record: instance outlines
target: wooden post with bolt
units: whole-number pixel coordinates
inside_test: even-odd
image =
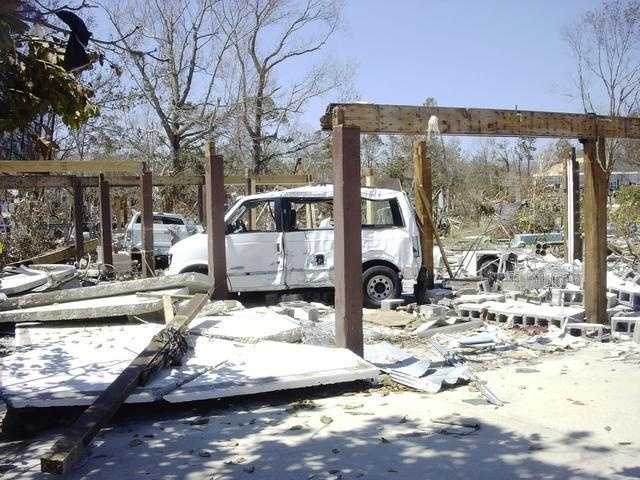
[[[210,296],[214,299],[226,299],[228,294],[226,276],[227,276],[226,261],[225,229],[224,214],[224,174],[223,157],[215,154],[215,144],[209,140],[205,145],[205,175],[206,209],[208,248],[208,273],[211,283]]]
[[[141,215],[141,240],[142,246],[141,255],[142,269],[144,277],[151,277],[155,275],[155,262],[154,249],[153,226],[153,185],[152,174],[145,161],[142,165],[139,178],[140,186],[140,194],[142,210]]]
[[[336,125],[333,130],[333,165],[335,178],[334,185],[334,214],[335,230],[334,263],[336,342],[337,347],[345,347],[359,355],[363,356],[363,318],[362,314],[363,302],[362,270],[361,219],[361,203],[360,186],[361,182],[360,161],[360,129]]]
[[[606,309],[606,283],[607,239],[606,235],[607,211],[608,175],[606,169],[605,144],[604,138],[600,137],[597,141],[597,152],[595,139],[586,139],[580,140],[583,145],[585,174],[584,179],[584,226],[585,242],[583,279],[585,316],[587,322],[594,323],[605,323],[608,319]]]

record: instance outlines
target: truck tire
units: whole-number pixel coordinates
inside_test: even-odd
[[[397,298],[400,294],[400,280],[396,271],[388,267],[379,265],[368,268],[363,275],[363,287],[364,305],[369,308],[380,308],[382,301],[388,299]]]

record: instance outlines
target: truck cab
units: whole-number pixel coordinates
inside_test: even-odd
[[[278,291],[333,287],[334,251],[333,207],[333,187],[329,185],[296,188],[243,197],[231,207],[225,216],[228,288],[233,292],[260,291]],[[366,306],[378,307],[383,300],[413,292],[420,266],[420,252],[418,230],[411,205],[405,193],[393,190],[362,187],[361,193],[363,291]],[[167,273],[207,272],[207,235],[197,234],[174,244],[169,251],[170,265]]]

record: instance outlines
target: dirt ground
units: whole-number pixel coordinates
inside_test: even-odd
[[[461,386],[432,395],[389,388],[322,393],[322,389],[221,405],[214,402],[164,411],[155,407],[126,414],[101,433],[69,479],[291,479],[358,478],[383,479],[451,478],[640,479],[640,417],[637,413],[640,396],[640,356],[636,345],[588,343],[587,347],[514,363],[481,373],[484,380],[508,404],[499,408],[487,403],[472,386]],[[0,445],[0,466],[6,479],[49,478],[39,472],[39,456],[50,446],[57,432],[53,429],[27,441],[3,441]]]

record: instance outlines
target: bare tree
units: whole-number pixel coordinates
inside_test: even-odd
[[[294,154],[320,141],[323,137],[315,135],[303,137],[291,135],[293,123],[296,117],[310,101],[342,86],[350,76],[349,70],[340,66],[337,62],[321,61],[310,67],[306,75],[298,80],[288,83],[277,77],[278,72],[286,65],[315,54],[322,50],[336,30],[340,22],[340,3],[336,0],[231,0],[225,3],[224,15],[225,33],[231,35],[238,65],[237,112],[243,135],[236,143],[238,148],[251,155],[254,172],[260,173],[266,170],[270,161],[276,158]],[[233,30],[238,21],[242,21],[242,28]]]
[[[640,0],[623,0],[603,1],[601,7],[583,13],[574,24],[565,30],[565,38],[571,49],[576,61],[576,79],[580,100],[586,112],[602,113],[612,116],[628,116],[638,112],[640,96]],[[609,159],[604,167],[610,172],[619,151],[620,141],[608,141]]]
[[[133,26],[137,27],[134,34],[121,41],[121,50],[126,53],[125,67],[135,85],[157,117],[171,156],[173,171],[181,171],[185,168],[184,150],[208,138],[219,134],[220,126],[225,109],[228,90],[223,77],[224,64],[236,26],[228,24],[225,32],[219,28],[218,15],[221,2],[217,0],[194,0],[186,2],[178,0],[131,0],[124,5],[114,4],[112,8],[106,8],[110,22],[118,35],[122,37]]]

